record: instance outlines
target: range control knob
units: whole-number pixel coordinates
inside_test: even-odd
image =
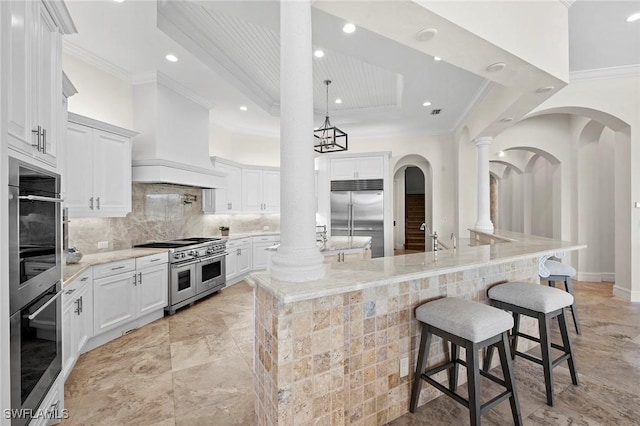
[[[180,259],[181,257],[182,256],[178,253],[177,253],[173,255],[173,258],[176,259]]]

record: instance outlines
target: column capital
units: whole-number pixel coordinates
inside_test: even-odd
[[[494,138],[490,136],[483,136],[485,137],[480,137],[475,139],[474,142],[476,146],[480,146],[489,145],[491,144]]]

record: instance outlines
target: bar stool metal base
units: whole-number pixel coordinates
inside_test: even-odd
[[[494,336],[481,342],[472,342],[428,324],[422,323],[422,331],[418,357],[410,405],[410,412],[415,412],[421,391],[422,379],[469,409],[471,426],[480,425],[482,414],[491,409],[504,400],[509,399],[514,423],[516,425],[522,425],[522,419],[513,377],[508,333],[505,332]],[[451,352],[450,361],[444,364],[425,371],[428,362],[429,348],[434,334],[450,342],[451,346]],[[498,348],[504,380],[488,372],[479,369],[478,350],[494,346]],[[506,390],[482,405],[480,399],[480,375],[485,377],[504,387]],[[456,392],[458,377],[458,365],[464,365],[467,370],[468,400]],[[449,388],[430,377],[444,370],[449,370]],[[459,347],[465,347],[466,361],[459,359]]]

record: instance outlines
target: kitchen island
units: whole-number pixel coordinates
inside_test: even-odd
[[[254,287],[255,325],[254,381],[256,393],[255,406],[259,424],[289,425],[317,421],[327,424],[356,423],[362,421],[366,424],[384,424],[407,412],[421,326],[414,318],[414,309],[424,302],[442,297],[459,297],[484,302],[487,288],[497,283],[511,281],[539,282],[538,270],[540,262],[552,255],[579,249],[585,245],[509,232],[508,236],[511,241],[488,245],[464,246],[453,249],[327,265],[326,277],[302,284],[272,280],[269,271],[251,274],[249,281]],[[446,352],[442,345],[432,345],[431,360],[435,365],[445,359]],[[434,387],[423,387],[420,404],[439,396]],[[530,332],[536,329],[534,321],[522,321],[521,328]],[[408,358],[409,373],[400,375],[400,363]],[[526,350],[531,344],[521,339],[520,349]],[[439,378],[444,381],[447,372],[441,372]]]

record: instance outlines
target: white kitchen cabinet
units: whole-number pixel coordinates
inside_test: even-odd
[[[160,259],[158,256],[146,256],[148,257],[136,259],[137,264],[138,282],[137,286],[138,296],[138,304],[137,315],[143,315],[156,310],[162,309],[168,305],[168,272],[167,259],[164,263],[152,264],[145,263],[146,260]],[[139,265],[142,261],[143,265]]]
[[[253,251],[253,257],[252,270],[262,270],[267,269],[267,264],[269,257],[266,249],[269,247],[279,243],[280,239],[279,235],[272,236],[267,236],[253,237],[252,241]]]
[[[228,241],[226,249],[228,254],[226,258],[226,277],[227,285],[231,284],[240,280],[243,276],[251,271],[252,245],[251,238],[243,238],[245,239],[232,240]]]
[[[37,411],[34,410],[34,418],[29,422],[29,426],[48,426],[60,423],[61,419],[65,418],[65,412],[63,411],[64,395],[64,377],[58,376],[44,398]],[[36,417],[35,414],[39,414]]]
[[[279,212],[280,206],[280,171],[273,169],[247,168],[242,168],[242,210],[246,212]]]
[[[372,179],[380,179],[384,178],[384,156],[380,155],[374,156],[344,157],[330,159],[330,180],[336,180]]]
[[[225,184],[224,188],[208,189],[203,189],[203,211],[208,214],[213,213],[223,214],[228,213],[237,213],[242,211],[242,168],[218,158],[213,157],[214,168],[226,174],[224,178]]]
[[[131,209],[131,139],[136,133],[70,113],[67,129],[66,166],[66,183],[65,206],[69,208],[69,217],[124,217]]]
[[[164,252],[158,254],[101,265],[94,267],[94,334],[98,335],[133,321],[138,318],[153,312],[160,311],[167,305],[168,297],[168,254]]]
[[[63,348],[63,376],[66,380],[87,342],[93,335],[93,293],[92,270],[90,269],[81,274],[80,276],[67,286],[65,286],[62,298],[63,310],[62,338]]]
[[[77,32],[63,2],[43,1],[7,1],[1,2],[3,22],[0,26],[2,38],[7,40],[7,52],[2,56],[8,61],[3,76],[7,84],[7,133],[9,146],[15,151],[55,167],[57,150],[61,134],[61,130],[62,74],[61,60],[62,46],[61,35]]]

